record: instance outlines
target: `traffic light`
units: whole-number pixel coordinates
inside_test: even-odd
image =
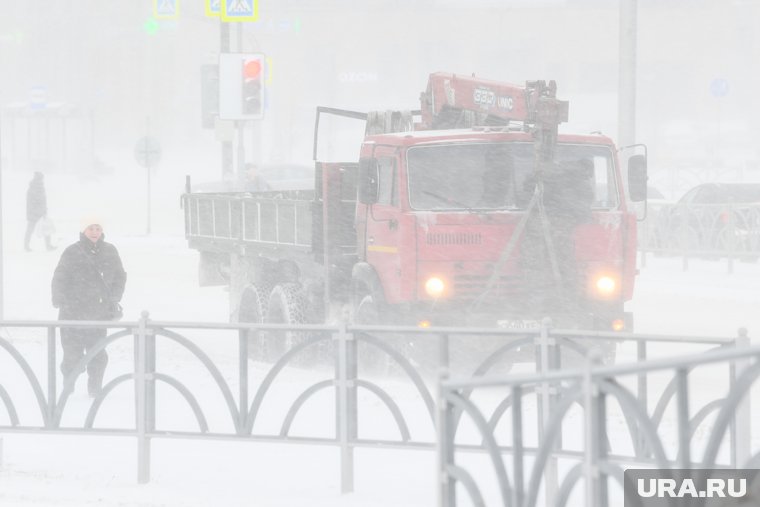
[[[155,35],[159,28],[159,22],[154,18],[152,17],[147,19],[143,25],[143,29],[147,34],[151,35]]]
[[[253,58],[247,58],[242,60],[242,97],[241,110],[243,115],[253,118],[262,118],[263,114],[264,96],[263,98],[264,88],[263,84],[264,66],[263,58],[258,57]]]
[[[265,79],[269,76],[269,69],[266,65],[266,55],[259,53],[220,53],[218,62],[219,92],[219,102],[218,117],[222,120],[242,121],[263,119],[265,107],[264,98]]]

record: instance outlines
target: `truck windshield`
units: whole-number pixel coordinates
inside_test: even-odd
[[[527,207],[536,184],[533,176],[534,152],[532,143],[507,143],[467,143],[420,146],[409,148],[407,155],[410,206],[416,210],[461,210],[466,211],[490,209],[518,210]],[[548,189],[559,188],[566,194],[568,188],[578,191],[579,199],[587,201],[590,207],[608,209],[618,207],[619,201],[611,150],[603,145],[559,144],[556,149],[554,170],[547,177],[545,188],[545,203],[552,198]]]

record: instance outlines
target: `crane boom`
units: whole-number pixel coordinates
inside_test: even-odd
[[[465,127],[475,125],[504,125],[511,121],[520,121],[528,125],[532,124],[542,130],[568,120],[568,102],[556,100],[556,86],[554,82],[530,81],[524,86],[479,78],[474,76],[461,76],[451,73],[437,72],[430,74],[426,91],[421,94],[421,123],[418,128],[431,129]]]

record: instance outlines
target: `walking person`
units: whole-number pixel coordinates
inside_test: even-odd
[[[30,243],[32,235],[39,221],[47,215],[47,204],[43,173],[39,172],[35,172],[33,178],[30,182],[28,187],[26,199],[27,215],[27,224],[24,247],[27,252],[31,251]],[[52,246],[50,234],[46,233],[44,236],[47,250],[52,250],[56,247]]]
[[[113,244],[105,242],[101,219],[91,217],[83,220],[79,240],[65,249],[54,272],[52,283],[52,305],[59,310],[59,320],[89,320],[94,321],[115,319],[114,311],[122,297],[125,288],[126,276],[119,253]],[[108,334],[105,328],[75,328],[61,328],[63,358],[60,367],[64,377],[68,377],[86,352]],[[88,393],[92,396],[97,396],[102,388],[102,382],[108,358],[104,349],[96,355],[87,366],[88,378]]]

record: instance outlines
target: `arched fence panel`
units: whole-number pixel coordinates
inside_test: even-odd
[[[510,455],[516,459],[510,480],[514,490],[519,490],[517,471],[526,470],[523,507],[567,505],[569,494],[582,494],[582,504],[591,507],[623,505],[623,471],[628,468],[697,470],[751,467],[760,462],[758,444],[752,438],[751,429],[758,426],[750,411],[751,390],[760,383],[760,346],[751,346],[746,331],[742,329],[735,341],[725,342],[694,337],[692,341],[704,344],[708,351],[622,364],[602,364],[599,354],[591,354],[581,367],[524,374],[441,380],[439,411],[441,421],[472,418],[475,422],[501,415],[514,401],[512,397],[503,398],[495,413],[487,398],[497,399],[505,393],[554,393],[548,414],[542,421],[543,431],[536,447],[504,445],[509,435],[524,429],[516,421],[511,428],[492,423],[487,425],[490,434],[481,440],[490,455]],[[457,446],[454,432],[458,429],[450,424],[443,427],[451,434],[441,436],[439,450],[441,507],[455,507],[458,503],[454,483],[462,477],[474,478],[467,491],[480,491],[482,505],[505,505],[499,495],[482,493],[498,487],[486,483],[487,471],[469,470],[460,459],[463,449]],[[582,436],[581,449],[577,450],[559,437],[564,433]],[[637,347],[638,352],[664,337],[627,337],[642,340]],[[629,441],[633,452],[608,446],[614,431],[615,442]],[[502,483],[503,462],[491,472]],[[463,398],[480,401],[469,403],[465,413],[461,408]],[[556,336],[575,335],[580,333],[556,330]],[[716,372],[726,373],[722,378]]]
[[[137,322],[2,321],[0,335],[0,432],[130,436],[136,439],[138,483],[150,481],[151,441],[163,438],[207,439],[326,445],[339,449],[341,492],[353,491],[355,449],[441,450],[441,477],[448,477],[449,487],[441,496],[444,506],[455,506],[457,480],[475,503],[493,504],[492,492],[498,492],[497,505],[562,505],[564,492],[584,487],[599,500],[609,489],[604,472],[587,485],[587,463],[597,460],[601,470],[618,470],[627,463],[668,466],[703,459],[700,440],[718,420],[724,433],[710,441],[708,461],[730,466],[756,461],[757,450],[746,446],[749,430],[742,395],[731,398],[737,417],[730,417],[713,391],[705,403],[684,397],[704,363],[717,364],[725,373],[710,378],[711,387],[753,383],[743,372],[756,351],[749,348],[735,357],[737,346],[748,347],[746,332],[735,338],[645,335],[554,329],[546,319],[538,329],[511,330],[495,328],[428,328],[389,326],[248,324],[152,321],[145,312]],[[62,356],[57,333],[63,327],[105,328],[107,335],[80,360],[72,377],[64,379],[57,366]],[[77,387],[94,355],[104,350],[110,357],[103,390],[85,404]],[[493,465],[496,485],[481,487],[482,470],[470,470],[456,459],[461,452],[482,456]],[[252,337],[264,334],[278,343],[279,356],[261,357]],[[667,358],[668,351],[681,344],[707,352],[687,360]],[[607,363],[585,366],[584,354],[600,350]],[[598,439],[592,448],[579,444],[579,421],[583,432]],[[582,462],[580,479],[562,474],[576,465]],[[625,433],[624,439],[610,439],[609,430]],[[674,452],[662,444],[676,441],[679,448]],[[662,435],[669,428],[679,430],[672,435]],[[330,355],[314,353],[329,347]],[[285,341],[290,334],[302,339]]]

